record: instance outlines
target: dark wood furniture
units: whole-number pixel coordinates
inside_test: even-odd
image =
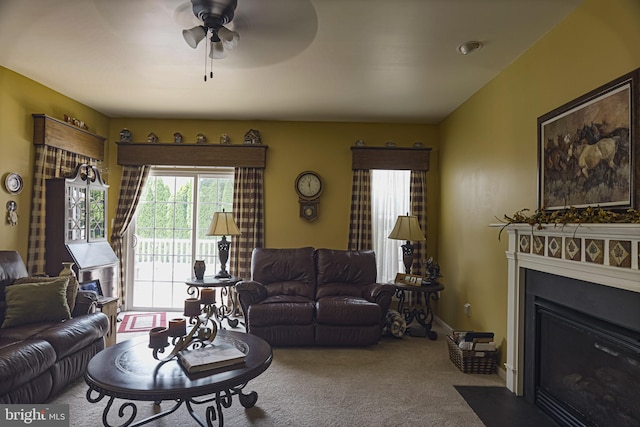
[[[103,425],[109,426],[109,419],[119,416],[118,425],[138,426],[148,423],[172,413],[184,404],[188,412],[201,427],[211,426],[216,419],[221,427],[224,423],[222,409],[230,407],[233,395],[237,395],[240,402],[246,409],[254,406],[258,397],[256,391],[246,394],[242,391],[249,381],[261,374],[270,366],[273,357],[271,348],[267,342],[257,337],[243,333],[220,330],[215,340],[222,340],[232,343],[246,354],[245,364],[196,374],[187,374],[175,357],[165,363],[154,359],[146,336],[122,342],[106,349],[90,360],[85,377],[89,388],[86,395],[88,402],[97,403],[108,395],[109,401],[103,412]],[[171,401],[176,402],[170,408],[147,418],[134,422],[137,414],[137,405],[132,401],[146,401],[159,403],[163,401]],[[194,411],[193,404],[210,404],[206,411],[208,419],[204,421]],[[126,401],[114,407],[114,399],[124,399]],[[109,414],[113,407],[113,414]]]
[[[88,165],[79,165],[74,176],[70,178],[58,178],[48,179],[46,183],[46,273],[51,276],[58,275],[62,262],[74,262],[79,282],[99,279],[106,297],[116,295],[118,276],[118,259],[107,241],[107,186],[102,180],[98,169]]]
[[[117,336],[117,322],[118,306],[116,297],[98,297],[97,306],[98,310],[105,314],[109,319],[109,328],[105,337],[105,347],[109,347],[116,344]]]
[[[243,279],[233,276],[226,278],[216,278],[212,276],[204,276],[202,280],[191,278],[184,282],[188,287],[187,292],[190,297],[196,298],[200,298],[200,288],[220,288],[221,296],[220,306],[218,305],[214,295],[215,316],[220,329],[222,329],[222,321],[226,319],[231,328],[236,328],[240,320],[229,317],[235,315],[239,309],[237,301],[237,296],[232,294],[231,289],[234,285]],[[232,306],[230,309],[222,300],[225,296],[232,300]]]
[[[417,286],[395,283],[393,285],[396,289],[396,296],[398,299],[398,312],[403,315],[407,325],[407,330],[410,335],[415,336],[427,337],[432,340],[437,340],[437,333],[432,331],[433,315],[431,304],[431,299],[435,300],[439,299],[438,292],[444,289],[444,286],[437,281],[424,281],[422,286]],[[405,307],[407,292],[413,292],[416,297],[416,304],[411,306],[407,305]],[[416,328],[410,325],[415,320],[421,325]]]

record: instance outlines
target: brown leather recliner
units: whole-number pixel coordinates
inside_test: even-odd
[[[252,280],[239,282],[236,286],[244,315],[248,333],[259,336],[275,346],[360,346],[376,344],[380,339],[384,318],[390,305],[394,289],[392,285],[376,283],[376,270],[375,253],[371,251],[346,251],[306,247],[294,249],[255,248],[252,255]]]
[[[90,293],[78,291],[72,313],[72,318],[64,321],[32,323],[0,328],[0,404],[21,404],[42,403],[61,391],[65,386],[84,374],[89,361],[95,354],[104,348],[104,337],[109,327],[108,317],[103,313],[97,312]],[[27,276],[27,271],[19,254],[14,251],[0,251],[0,325],[5,321],[5,290],[7,286],[23,286],[13,282]]]

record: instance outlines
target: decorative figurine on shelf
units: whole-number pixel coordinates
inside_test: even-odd
[[[156,134],[152,132],[148,135],[147,139],[149,143],[156,143],[158,142],[158,138]]]
[[[183,142],[183,137],[181,133],[177,132],[173,134],[174,139],[174,143],[179,144]]]
[[[439,264],[434,261],[433,257],[430,257],[427,261],[426,267],[427,273],[427,279],[428,279],[435,282],[438,278],[442,277]]]
[[[252,129],[250,129],[245,133],[244,138],[244,144],[262,144],[260,133],[258,130]]]
[[[365,144],[363,140],[357,140],[355,143],[356,146],[364,146]]]
[[[230,138],[228,134],[225,133],[220,135],[220,144],[222,144],[227,145],[231,143],[231,142]]]
[[[120,142],[127,143],[131,142],[132,135],[130,131],[126,128],[125,128],[120,131]]]
[[[198,133],[196,137],[196,143],[199,144],[205,144],[207,143],[207,139],[205,135],[201,133]]]
[[[385,143],[385,146],[388,147],[395,147],[395,142],[391,141],[389,141]]]

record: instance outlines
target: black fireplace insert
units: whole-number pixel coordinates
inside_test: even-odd
[[[640,405],[638,399],[640,395],[640,294],[633,292],[536,271],[528,270],[526,275],[525,340],[525,398],[538,406],[563,426],[640,426]]]

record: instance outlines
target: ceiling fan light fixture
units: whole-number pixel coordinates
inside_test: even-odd
[[[230,30],[223,26],[221,26],[217,31],[218,36],[222,42],[225,49],[233,49],[238,46],[239,35],[237,32]]]
[[[202,26],[197,26],[190,29],[182,31],[183,37],[186,42],[191,48],[195,49],[200,42],[206,37],[207,30]]]
[[[472,53],[482,48],[483,44],[481,42],[475,41],[468,41],[464,43],[463,43],[457,48],[458,52],[462,54],[463,55],[467,55]]]
[[[215,59],[222,59],[227,57],[227,53],[224,49],[223,42],[219,41],[212,41],[211,43],[211,47],[209,55],[210,58]]]

